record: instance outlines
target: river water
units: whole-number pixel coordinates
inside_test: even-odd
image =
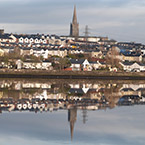
[[[91,81],[85,80],[37,80],[5,79],[1,79],[0,83],[0,144],[5,145],[14,145],[19,144],[24,145],[28,144],[29,145],[71,145],[75,144],[82,145],[145,145],[145,81],[101,81],[95,80]]]

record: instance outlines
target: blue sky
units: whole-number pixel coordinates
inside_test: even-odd
[[[90,29],[90,35],[101,36],[108,36],[111,40],[111,38],[115,39],[119,41],[130,41],[141,42],[145,44],[145,28],[144,30],[145,22],[145,0],[24,0],[0,0],[0,28],[4,28],[6,32],[13,33],[41,33],[48,34],[69,35],[69,26],[72,19],[73,8],[76,3],[77,11],[78,21],[80,25],[80,35],[84,35],[84,30],[86,25],[88,25]]]

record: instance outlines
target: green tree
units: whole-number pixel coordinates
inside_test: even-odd
[[[61,71],[62,69],[70,67],[71,63],[69,59],[67,58],[60,58],[59,61],[59,66]]]

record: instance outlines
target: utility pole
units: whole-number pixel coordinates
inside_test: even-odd
[[[85,30],[84,34],[85,32],[86,43],[88,41],[89,31],[88,25],[86,25]]]
[[[85,124],[87,121],[87,116],[88,118],[87,114],[87,110],[85,106],[82,111],[82,116],[83,114],[82,118],[83,116],[83,123]]]

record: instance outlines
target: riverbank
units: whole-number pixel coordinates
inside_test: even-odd
[[[113,80],[145,80],[145,73],[143,72],[116,72],[98,71],[85,72],[83,71],[74,71],[76,72],[70,71],[55,71],[37,70],[20,70],[2,69],[4,70],[0,70],[0,78],[39,78],[46,79],[44,78],[53,79],[90,79]]]

